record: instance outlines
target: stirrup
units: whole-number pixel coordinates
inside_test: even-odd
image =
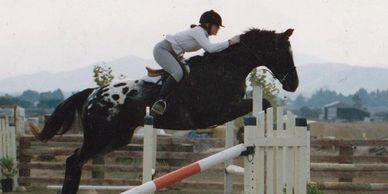
[[[156,115],[162,115],[164,114],[166,110],[167,104],[165,100],[159,100],[157,101],[156,101],[153,105],[151,109],[151,114]]]

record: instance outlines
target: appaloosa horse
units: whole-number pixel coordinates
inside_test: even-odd
[[[260,66],[266,66],[281,83],[284,90],[295,91],[298,86],[298,76],[294,64],[289,38],[293,32],[292,28],[280,34],[279,32],[251,29],[241,35],[241,42],[217,53],[206,53],[202,56],[194,56],[187,60],[191,72],[189,77],[168,99],[168,105],[166,113],[162,116],[154,118],[154,126],[157,128],[183,130],[203,128],[224,123],[246,114],[252,111],[252,99],[244,99],[246,78],[253,68]],[[83,165],[94,156],[105,154],[128,144],[132,137],[135,129],[143,124],[146,106],[151,106],[155,100],[161,86],[157,84],[147,82],[143,80],[136,80],[117,83],[104,87],[86,89],[73,95],[57,106],[55,110],[47,121],[42,131],[38,132],[37,128],[32,125],[32,130],[38,139],[45,142],[57,134],[64,134],[72,124],[77,110],[82,117],[82,123],[84,134],[84,140],[82,146],[74,151],[72,155],[67,158],[65,176],[61,194],[73,194],[77,192]],[[264,100],[264,107],[270,106],[268,102]]]

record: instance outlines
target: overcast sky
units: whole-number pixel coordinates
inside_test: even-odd
[[[113,60],[128,55],[134,55],[146,58],[152,58],[152,48],[159,41],[163,39],[163,35],[180,31],[188,28],[190,24],[197,23],[201,13],[210,9],[214,9],[222,15],[226,28],[221,29],[218,36],[211,40],[215,42],[227,39],[252,27],[274,30],[281,32],[289,28],[295,28],[294,34],[291,39],[294,53],[311,55],[331,61],[366,66],[388,67],[388,22],[388,0],[294,0],[290,1],[268,0],[219,1],[211,0],[181,1],[167,0],[159,1],[141,0],[137,1],[123,0],[33,0],[0,0],[0,78],[43,71],[55,72],[71,70],[89,65],[96,62]]]

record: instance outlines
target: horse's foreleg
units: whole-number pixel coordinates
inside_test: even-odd
[[[222,111],[223,116],[219,118],[222,118],[222,121],[220,121],[220,124],[224,123],[228,121],[232,120],[249,113],[252,112],[252,107],[253,107],[252,103],[252,99],[245,99],[241,101],[242,102],[227,105],[223,111],[223,113]],[[265,99],[263,99],[263,110],[265,110],[270,107],[271,107],[271,105],[269,101]]]

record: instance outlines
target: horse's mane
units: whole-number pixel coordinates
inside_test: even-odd
[[[241,49],[241,46],[238,44],[234,45],[233,45],[226,49],[219,52],[211,53],[206,52],[202,55],[199,55],[193,56],[188,59],[187,60],[188,64],[203,65],[216,61],[218,61],[216,59],[220,57],[224,57],[237,50]],[[244,43],[261,42],[271,42],[274,40],[274,36],[276,35],[275,31],[270,30],[266,30],[252,27],[247,30],[242,34],[241,35],[241,39]],[[264,49],[265,45],[261,45]]]

